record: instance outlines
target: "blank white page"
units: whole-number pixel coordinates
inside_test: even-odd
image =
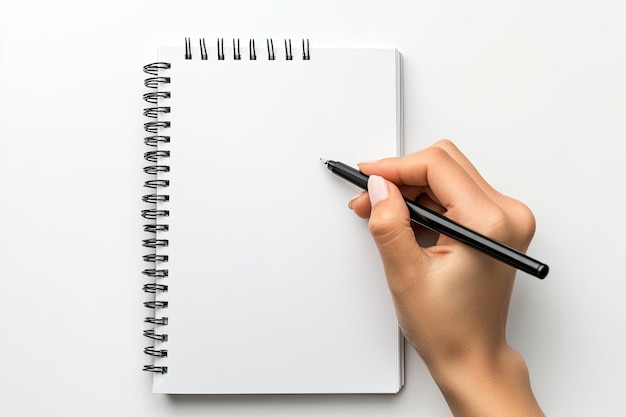
[[[171,213],[163,221],[170,229],[157,235],[170,243],[158,252],[169,255],[169,276],[158,281],[169,284],[169,291],[157,296],[170,304],[158,313],[169,318],[168,326],[158,326],[157,332],[168,334],[168,341],[156,344],[169,355],[154,362],[168,367],[167,374],[155,374],[153,391],[161,393],[396,393],[403,382],[402,341],[380,259],[365,222],[347,209],[348,200],[361,191],[328,171],[319,157],[350,163],[397,155],[402,145],[400,54],[393,49],[311,49],[311,60],[302,60],[299,50],[289,62],[277,51],[273,62],[259,49],[257,61],[250,61],[245,50],[241,60],[235,60],[227,48],[225,60],[216,60],[216,50],[209,50],[209,60],[184,59],[184,48],[164,47],[159,49],[159,60],[171,63],[171,69],[162,72],[172,80],[161,89],[171,92],[171,98],[161,103],[172,108],[162,119],[171,121],[171,127],[160,132],[171,136],[171,143],[160,148],[172,153],[164,162],[172,169],[160,177],[169,179],[170,187],[160,191],[171,199],[158,205]]]

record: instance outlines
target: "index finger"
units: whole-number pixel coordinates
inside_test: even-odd
[[[472,177],[446,150],[436,146],[432,146],[423,150],[404,157],[389,158],[374,162],[359,164],[359,168],[366,174],[370,175],[375,174],[383,177],[399,186],[408,186],[429,187],[438,201],[446,210],[449,217],[459,221],[471,221],[475,214],[495,206],[485,193]]]

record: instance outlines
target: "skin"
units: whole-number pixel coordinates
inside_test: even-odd
[[[531,211],[522,203],[498,192],[488,184],[470,162],[451,141],[442,140],[423,150],[405,157],[387,159],[359,165],[360,170],[370,176],[367,192],[362,193],[349,202],[349,206],[358,216],[369,219],[369,228],[379,250],[400,326],[406,338],[423,359],[455,416],[544,416],[532,392],[526,362],[506,341],[506,322],[516,271],[452,239],[412,226],[402,194],[474,230],[524,252],[530,243],[535,231],[535,220]]]

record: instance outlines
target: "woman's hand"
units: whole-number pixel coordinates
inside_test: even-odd
[[[367,192],[355,197],[349,204],[356,214],[369,220],[369,226],[380,253],[399,322],[405,336],[424,360],[455,415],[499,416],[528,415],[543,415],[532,394],[525,362],[506,342],[505,332],[508,309],[516,271],[512,268],[446,236],[433,234],[412,224],[402,196],[412,199],[476,231],[521,251],[526,250],[534,234],[535,222],[532,213],[525,205],[494,190],[452,142],[443,140],[420,152],[401,158],[391,158],[359,165],[360,170],[370,176]]]

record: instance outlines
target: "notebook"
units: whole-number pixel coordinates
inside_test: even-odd
[[[316,47],[307,40],[274,39],[218,40],[210,47],[204,39],[186,39],[183,45],[158,47],[158,61],[145,66],[146,166],[145,222],[146,329],[143,334],[150,340],[144,370],[152,372],[154,393],[197,394],[395,393],[403,386],[403,342],[377,250],[365,222],[349,210],[346,203],[361,190],[331,174],[319,158],[336,159],[348,164],[402,154],[402,69],[400,53],[393,49],[349,49]]]

